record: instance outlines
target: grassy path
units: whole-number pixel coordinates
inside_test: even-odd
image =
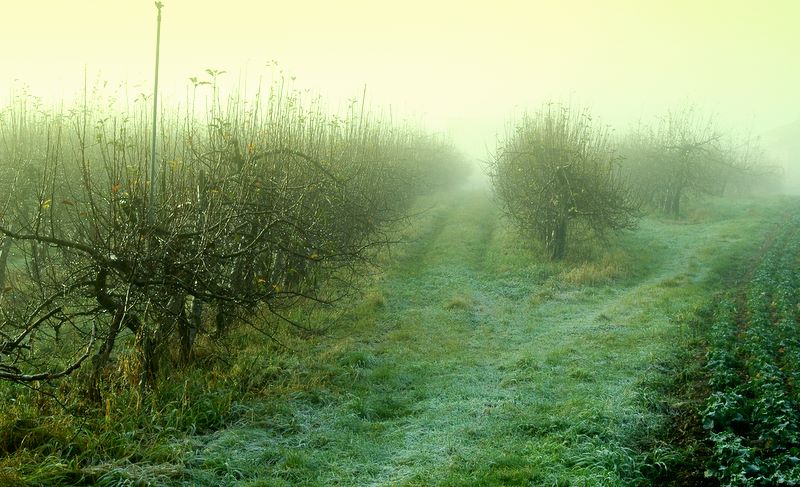
[[[638,231],[620,238],[605,252],[591,258],[560,264],[541,263],[503,223],[485,192],[469,191],[447,196],[414,227],[415,237],[393,260],[368,296],[349,311],[333,335],[307,343],[307,350],[275,365],[284,386],[248,411],[238,425],[200,439],[186,463],[193,482],[268,485],[624,485],[643,483],[657,466],[673,461],[671,447],[657,443],[667,422],[666,404],[649,384],[672,372],[674,352],[689,332],[680,320],[721,285],[719,271],[738,264],[737,257],[752,249],[781,215],[753,203],[721,208],[701,224],[679,224],[646,219]]]

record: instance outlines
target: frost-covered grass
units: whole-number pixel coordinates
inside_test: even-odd
[[[134,393],[113,398],[101,418],[66,419],[55,410],[37,420],[54,433],[35,444],[16,439],[15,452],[0,460],[0,482],[67,483],[185,485],[646,485],[692,453],[668,444],[672,405],[663,387],[685,364],[677,363],[682,348],[694,338],[688,323],[694,311],[724,285],[722,276],[735,271],[744,256],[754,252],[769,229],[781,219],[778,202],[708,203],[712,209],[689,223],[647,218],[637,231],[618,238],[599,249],[586,248],[559,264],[542,259],[499,218],[487,193],[470,191],[444,195],[420,205],[427,208],[406,231],[409,242],[381,258],[384,265],[362,298],[331,315],[311,317],[330,331],[312,336],[280,331],[276,342],[250,334],[233,337],[223,347],[200,349],[207,366],[193,373],[176,372],[151,403],[140,403]],[[13,418],[33,417],[33,406],[17,407],[0,429],[5,435]]]

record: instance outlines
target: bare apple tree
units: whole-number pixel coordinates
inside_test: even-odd
[[[13,107],[3,113],[1,157],[7,198],[0,202],[1,259],[18,256],[13,265],[3,263],[5,291],[0,302],[0,379],[19,381],[53,380],[86,368],[89,398],[99,400],[103,372],[122,341],[140,362],[139,386],[153,385],[164,362],[189,364],[197,337],[216,339],[238,324],[264,325],[261,314],[301,327],[285,311],[311,303],[330,305],[352,292],[363,267],[380,247],[389,244],[391,227],[403,217],[419,185],[440,162],[429,157],[452,149],[410,131],[372,122],[364,115],[335,120],[282,94],[272,95],[268,107],[252,107],[235,98],[223,106],[214,101],[207,121],[164,116],[159,137],[160,168],[153,206],[149,206],[147,110],[120,115],[93,111],[90,107],[54,114]]]

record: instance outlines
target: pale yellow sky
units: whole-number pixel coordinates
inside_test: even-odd
[[[319,92],[334,106],[360,94],[365,84],[373,106],[391,107],[394,114],[419,116],[431,128],[447,131],[470,153],[480,157],[513,112],[554,99],[589,105],[599,118],[623,130],[639,117],[648,118],[677,103],[695,102],[727,123],[758,132],[800,119],[800,3],[796,0],[728,1],[646,1],[624,0],[513,1],[331,0],[251,1],[163,0],[161,80],[163,92],[169,97],[184,97],[188,76],[201,75],[206,67],[227,70],[222,83],[271,74],[265,63],[275,59],[284,71],[297,77],[297,86]],[[16,78],[27,83],[33,93],[49,99],[72,98],[83,82],[84,65],[93,79],[109,80],[112,87],[125,79],[131,92],[151,92],[156,8],[151,0],[3,0],[0,16],[0,96],[9,93]]]

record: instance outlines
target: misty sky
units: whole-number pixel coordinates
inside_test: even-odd
[[[469,153],[481,158],[513,113],[553,99],[590,106],[598,118],[622,130],[639,118],[647,119],[671,105],[692,102],[718,115],[722,122],[759,133],[800,120],[800,3],[796,0],[735,1],[645,1],[637,0],[557,1],[315,0],[255,1],[163,0],[161,87],[167,96],[183,98],[188,78],[210,68],[227,70],[223,83],[271,75],[267,63],[274,59],[285,72],[296,77],[296,87],[313,89],[328,100],[333,108],[366,91],[374,107],[391,107],[394,114],[421,118],[428,127],[448,132]],[[3,3],[0,13],[0,93],[6,100],[16,79],[24,81],[33,93],[48,99],[72,99],[82,84],[85,65],[91,80],[107,80],[114,86],[127,79],[130,91],[151,92],[156,8],[151,0],[28,0]]]

